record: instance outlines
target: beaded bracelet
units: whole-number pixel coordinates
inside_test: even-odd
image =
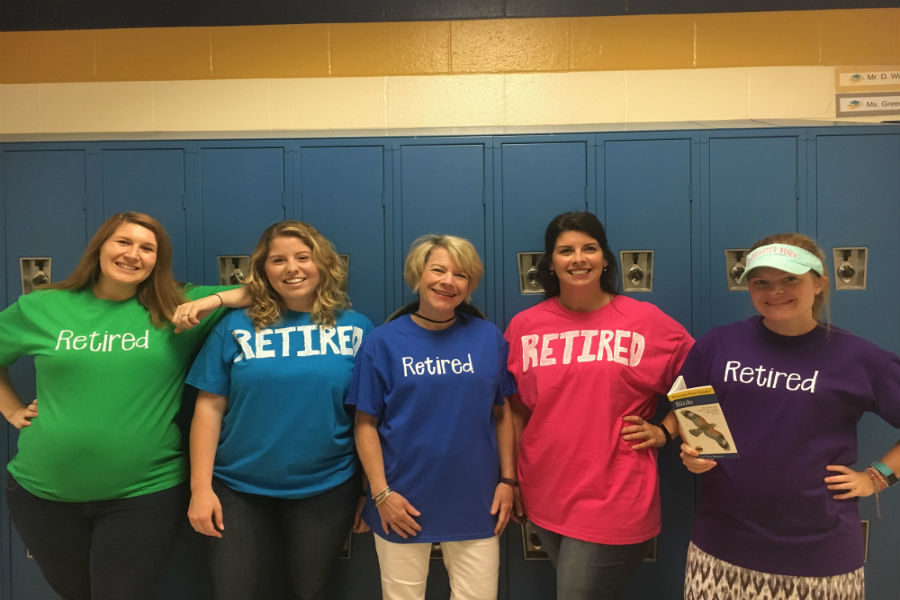
[[[872,462],[870,466],[876,470],[884,477],[886,481],[888,486],[894,485],[898,480],[897,476],[893,472],[889,467],[882,462],[878,460]]]
[[[887,480],[876,468],[869,466],[864,471],[869,477],[873,484],[874,490],[876,509],[876,515],[880,520],[881,516],[879,497],[879,492],[887,488],[888,484]]]

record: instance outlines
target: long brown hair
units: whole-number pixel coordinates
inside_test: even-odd
[[[141,226],[151,231],[155,235],[157,248],[155,265],[149,276],[137,286],[136,299],[148,312],[154,326],[158,328],[165,326],[177,306],[185,301],[182,286],[176,282],[172,273],[172,247],[168,234],[160,223],[154,218],[144,213],[136,212],[125,212],[112,215],[100,226],[88,243],[78,263],[72,273],[62,281],[47,286],[45,288],[67,290],[81,290],[97,283],[101,274],[99,258],[101,248],[121,224],[131,223]]]
[[[297,237],[312,250],[311,257],[319,272],[320,280],[314,292],[315,296],[310,316],[313,324],[332,327],[336,324],[335,312],[351,307],[347,291],[347,271],[343,261],[337,253],[330,241],[310,225],[299,221],[287,220],[272,225],[263,232],[250,258],[250,274],[244,284],[251,295],[251,303],[246,312],[257,330],[267,327],[279,319],[286,307],[281,297],[272,287],[265,272],[265,264],[273,240],[278,237]]]

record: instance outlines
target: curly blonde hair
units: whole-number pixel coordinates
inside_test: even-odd
[[[347,291],[347,270],[344,262],[335,250],[331,242],[310,225],[299,221],[287,220],[272,225],[263,232],[250,258],[250,274],[244,283],[251,295],[251,303],[246,312],[257,330],[265,328],[279,320],[286,309],[283,299],[272,287],[265,272],[265,265],[273,240],[279,237],[296,237],[310,248],[312,260],[319,272],[320,281],[314,291],[315,297],[310,315],[312,322],[320,326],[333,327],[336,323],[335,312],[351,307]]]

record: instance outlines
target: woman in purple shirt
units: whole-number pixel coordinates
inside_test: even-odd
[[[857,423],[864,412],[873,412],[895,427],[900,427],[900,358],[872,343],[820,321],[829,291],[823,252],[809,237],[794,233],[769,236],[751,247],[742,281],[748,281],[750,297],[759,314],[747,320],[712,329],[695,344],[681,369],[687,386],[712,385],[721,404],[740,456],[717,461],[699,458],[697,450],[682,443],[682,461],[691,472],[702,474],[683,591],[686,599],[750,600],[762,597],[783,600],[826,598],[864,600],[863,558],[864,546],[856,497],[872,496],[895,482],[900,466],[900,444],[860,472],[850,468],[857,460]]]

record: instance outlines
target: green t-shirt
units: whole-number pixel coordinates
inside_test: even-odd
[[[18,452],[7,469],[26,490],[42,498],[59,501],[87,501],[133,497],[167,489],[185,480],[186,466],[175,418],[179,409],[184,378],[194,355],[224,310],[219,310],[190,331],[174,335],[172,327],[154,328],[148,312],[133,298],[120,302],[98,299],[90,288],[78,291],[40,290],[24,296],[0,314],[0,365],[7,366],[23,355],[34,355],[39,416],[19,433]],[[190,299],[196,299],[227,288],[186,286],[184,293]]]

